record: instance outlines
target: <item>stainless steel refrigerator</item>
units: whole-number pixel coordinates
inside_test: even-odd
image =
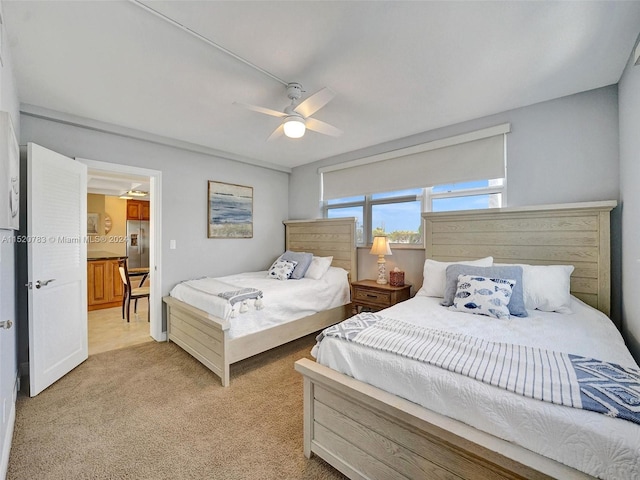
[[[128,267],[130,268],[149,267],[149,221],[132,220],[128,220],[126,225],[127,231],[127,247]]]

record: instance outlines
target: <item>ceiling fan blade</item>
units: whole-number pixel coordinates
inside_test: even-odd
[[[282,124],[276,128],[268,138],[267,141],[271,141],[276,139],[282,136],[284,132],[284,128]]]
[[[306,118],[306,128],[320,133],[332,136],[340,136],[343,132],[339,129],[333,126],[326,123],[313,118]]]
[[[309,97],[302,102],[293,110],[306,118],[312,115],[324,106],[337,95],[327,86]]]
[[[237,102],[233,102],[234,105],[238,105],[246,108],[250,110],[269,115],[281,118],[287,116],[287,114],[263,107],[248,104]]]

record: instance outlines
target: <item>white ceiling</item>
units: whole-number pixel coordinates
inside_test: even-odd
[[[265,142],[280,120],[232,105],[236,101],[282,110],[288,103],[283,85],[139,7],[131,1],[1,1],[21,103],[130,128],[226,152],[233,157],[292,167],[455,123],[583,91],[617,83],[634,46],[640,27],[640,1],[570,2],[494,2],[306,1],[302,2],[250,1],[152,1],[148,5],[285,81],[302,83],[308,95],[326,86],[338,93],[335,99],[313,116],[345,131],[339,139],[309,132],[300,140],[284,138]]]
[[[96,171],[89,169],[87,177],[87,192],[93,194],[99,194],[111,196],[121,196],[132,190],[146,192],[150,192],[150,181],[148,177],[112,172]],[[148,199],[148,196],[136,198]]]

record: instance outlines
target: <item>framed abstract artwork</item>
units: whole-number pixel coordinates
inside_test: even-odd
[[[214,181],[208,181],[208,238],[253,238],[253,188],[251,187]]]

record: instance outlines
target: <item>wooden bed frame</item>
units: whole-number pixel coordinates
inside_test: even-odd
[[[174,342],[197,359],[220,377],[223,386],[229,386],[229,368],[231,364],[317,331],[348,318],[351,314],[351,303],[269,328],[255,333],[235,338],[229,338],[229,322],[169,296],[162,298],[167,307],[167,327],[168,341]],[[350,218],[285,221],[286,249],[312,253],[317,256],[333,256],[332,266],[344,268],[349,274],[350,278],[357,275],[357,253],[355,247],[355,218]]]
[[[526,478],[531,479],[585,479],[593,477],[548,458],[447,417],[306,359],[296,361],[295,368],[304,376],[304,453],[308,458],[315,453],[351,479],[423,479],[427,478],[500,479]],[[492,255],[495,263],[571,264],[576,267],[571,280],[572,294],[607,314],[610,310],[610,212],[616,205],[615,201],[549,206],[424,214],[427,258],[448,261],[479,258]]]

